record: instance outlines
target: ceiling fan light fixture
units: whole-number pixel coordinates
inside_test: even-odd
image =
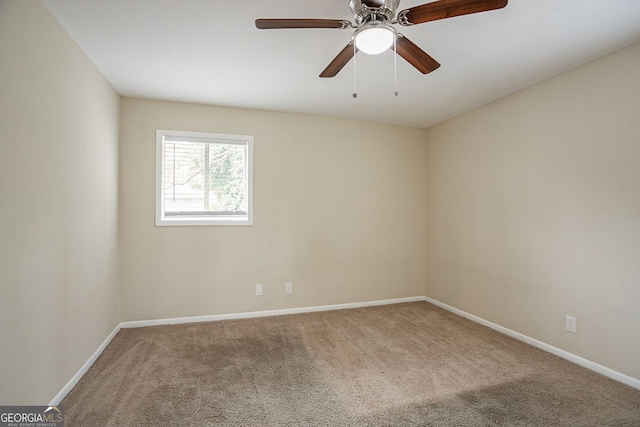
[[[354,40],[357,48],[364,53],[371,55],[376,55],[385,51],[391,47],[397,35],[396,29],[386,23],[367,23],[355,31],[354,36]]]

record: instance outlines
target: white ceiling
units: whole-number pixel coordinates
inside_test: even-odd
[[[434,72],[424,76],[399,57],[397,63],[398,97],[394,96],[394,62],[391,51],[378,56],[357,55],[357,98],[353,99],[354,71],[352,60],[335,78],[322,79],[317,76],[350,40],[353,30],[314,29],[286,30],[257,30],[254,24],[255,18],[321,18],[353,20],[346,0],[300,1],[280,0],[42,0],[117,91],[123,96],[292,112],[420,127],[426,127],[501,97],[640,40],[640,0],[510,0],[507,8],[406,27],[396,25],[397,29],[443,65]],[[399,10],[429,2],[424,0],[401,0]]]

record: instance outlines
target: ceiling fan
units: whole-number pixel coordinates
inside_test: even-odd
[[[504,8],[509,0],[439,0],[402,10],[395,15],[400,0],[350,0],[349,6],[354,15],[355,24],[347,20],[331,19],[256,19],[255,24],[258,29],[317,29],[321,28],[338,29],[356,28],[352,39],[319,76],[324,78],[336,76],[358,51],[373,55],[381,53],[390,48],[424,75],[440,67],[439,63],[393,27],[394,23],[407,26],[463,15]]]

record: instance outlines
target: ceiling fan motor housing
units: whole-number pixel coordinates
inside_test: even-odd
[[[397,8],[399,4],[399,0],[350,0],[350,7],[353,13],[357,25],[360,26],[369,22],[388,22],[393,21]]]

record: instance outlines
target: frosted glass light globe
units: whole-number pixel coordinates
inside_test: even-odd
[[[356,47],[363,52],[370,55],[377,55],[389,49],[393,44],[396,34],[395,30],[393,27],[383,24],[374,24],[372,25],[364,26],[356,31],[354,36]]]

